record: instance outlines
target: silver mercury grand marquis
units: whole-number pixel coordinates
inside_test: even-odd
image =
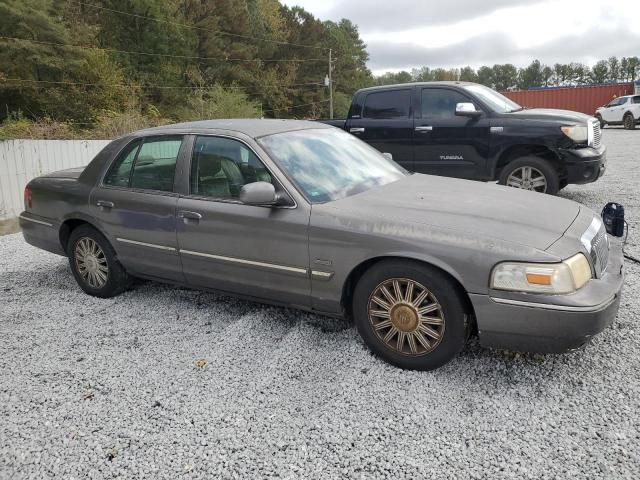
[[[34,179],[25,188],[25,210],[19,218],[25,240],[35,246],[68,257],[75,280],[87,294],[109,298],[125,290],[134,276],[215,291],[320,313],[352,317],[367,347],[388,362],[406,369],[433,369],[451,360],[463,347],[468,336],[476,331],[483,346],[527,351],[559,352],[581,346],[615,319],[623,283],[623,259],[620,241],[609,237],[598,214],[572,201],[491,184],[410,173],[360,140],[331,126],[301,121],[261,120],[222,120],[180,124],[140,131],[111,142],[86,168],[61,171]]]

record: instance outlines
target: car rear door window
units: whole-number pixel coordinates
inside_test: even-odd
[[[365,102],[363,115],[365,118],[380,119],[408,118],[410,113],[411,97],[411,89],[403,89],[401,90],[396,90],[376,92],[367,95]]]
[[[169,192],[173,191],[177,157],[183,140],[182,136],[174,137],[153,138],[131,144],[116,160],[105,177],[103,184],[113,186]]]
[[[141,143],[140,141],[134,141],[128,145],[111,166],[103,182],[106,185],[121,187],[128,187],[129,185],[133,164]]]
[[[634,96],[633,99],[633,103],[636,104],[640,104],[640,96]]]
[[[245,144],[237,140],[224,137],[201,136],[196,139],[191,162],[190,191],[192,195],[221,199],[235,200],[239,198],[240,189],[246,184],[261,181],[272,183],[271,175],[265,166]]]
[[[422,118],[431,118],[448,119],[456,117],[455,112],[457,103],[474,103],[468,98],[457,91],[440,88],[426,88],[422,90],[421,99],[421,110]]]
[[[177,157],[182,141],[182,137],[174,138],[155,139],[150,141],[145,141],[140,148],[134,163],[130,184],[131,188],[171,192],[173,189]]]

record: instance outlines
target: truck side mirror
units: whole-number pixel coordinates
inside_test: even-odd
[[[465,102],[461,103],[456,103],[455,116],[478,117],[483,113],[481,111],[477,111],[475,105],[470,102]]]
[[[385,158],[390,161],[393,161],[393,157],[391,153],[385,152],[383,152],[382,155]]]

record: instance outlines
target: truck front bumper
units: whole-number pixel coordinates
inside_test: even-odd
[[[547,301],[543,301],[535,295],[521,295],[517,300],[514,296],[498,297],[494,291],[491,295],[470,295],[475,311],[478,327],[479,341],[484,346],[519,351],[543,353],[559,353],[580,347],[607,327],[616,317],[620,304],[624,275],[622,245],[612,243],[607,268],[601,278],[593,279],[575,294],[562,296],[547,297]]]
[[[582,184],[594,182],[604,175],[606,168],[606,147],[602,145],[598,148],[594,148],[590,147],[578,149],[564,149],[560,151],[563,157],[566,168],[566,180],[568,184]]]

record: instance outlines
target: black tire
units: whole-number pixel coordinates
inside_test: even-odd
[[[632,113],[629,112],[625,114],[623,121],[624,128],[628,130],[632,130],[635,129],[636,123],[636,121]]]
[[[533,190],[551,195],[556,195],[559,190],[560,181],[558,173],[550,162],[544,159],[537,157],[531,156],[529,157],[521,157],[512,161],[503,168],[499,180],[499,184],[504,185],[508,185],[508,181],[510,176],[515,173],[517,176],[517,171],[525,167],[530,167],[538,171],[545,178],[546,184],[545,190],[539,189]],[[531,189],[523,187],[514,187],[516,188]]]
[[[90,225],[81,225],[71,232],[67,246],[67,252],[71,269],[76,281],[83,291],[90,295],[102,298],[110,298],[116,296],[128,288],[131,283],[131,278],[117,259],[115,252],[106,238],[98,231]],[[108,269],[105,274],[106,280],[103,284],[93,285],[83,275],[80,271],[80,265],[84,264],[84,260],[76,260],[76,250],[80,241],[85,242],[94,241],[104,255],[98,255],[103,265]]]
[[[606,122],[605,122],[600,114],[596,114],[596,117],[600,124],[601,129],[602,129],[606,126]]]
[[[435,268],[415,262],[400,260],[386,260],[376,264],[366,271],[356,285],[353,300],[353,316],[358,331],[365,343],[374,354],[391,364],[404,369],[415,370],[431,370],[446,364],[463,349],[469,332],[464,307],[465,300],[457,286],[446,274]],[[381,285],[395,279],[414,282],[413,299],[420,306],[437,309],[428,313],[435,316],[420,316],[413,310],[415,324],[408,325],[399,309],[407,309],[408,302],[404,299],[391,308],[388,321],[369,315],[370,305],[377,309],[378,307],[373,298]],[[374,323],[379,327],[381,322],[393,322],[403,322],[403,334],[402,347],[398,350],[398,339],[400,331],[394,323],[386,329],[374,329]],[[439,340],[421,331],[425,324],[432,332],[440,334]],[[396,328],[396,333],[387,344],[382,336],[388,335],[392,328]],[[422,323],[423,318],[433,322],[437,317],[442,321],[441,325]],[[430,293],[420,304],[419,299],[423,292],[422,286]],[[418,335],[428,339],[430,350],[418,339]],[[406,295],[408,288],[401,289],[402,295]]]

